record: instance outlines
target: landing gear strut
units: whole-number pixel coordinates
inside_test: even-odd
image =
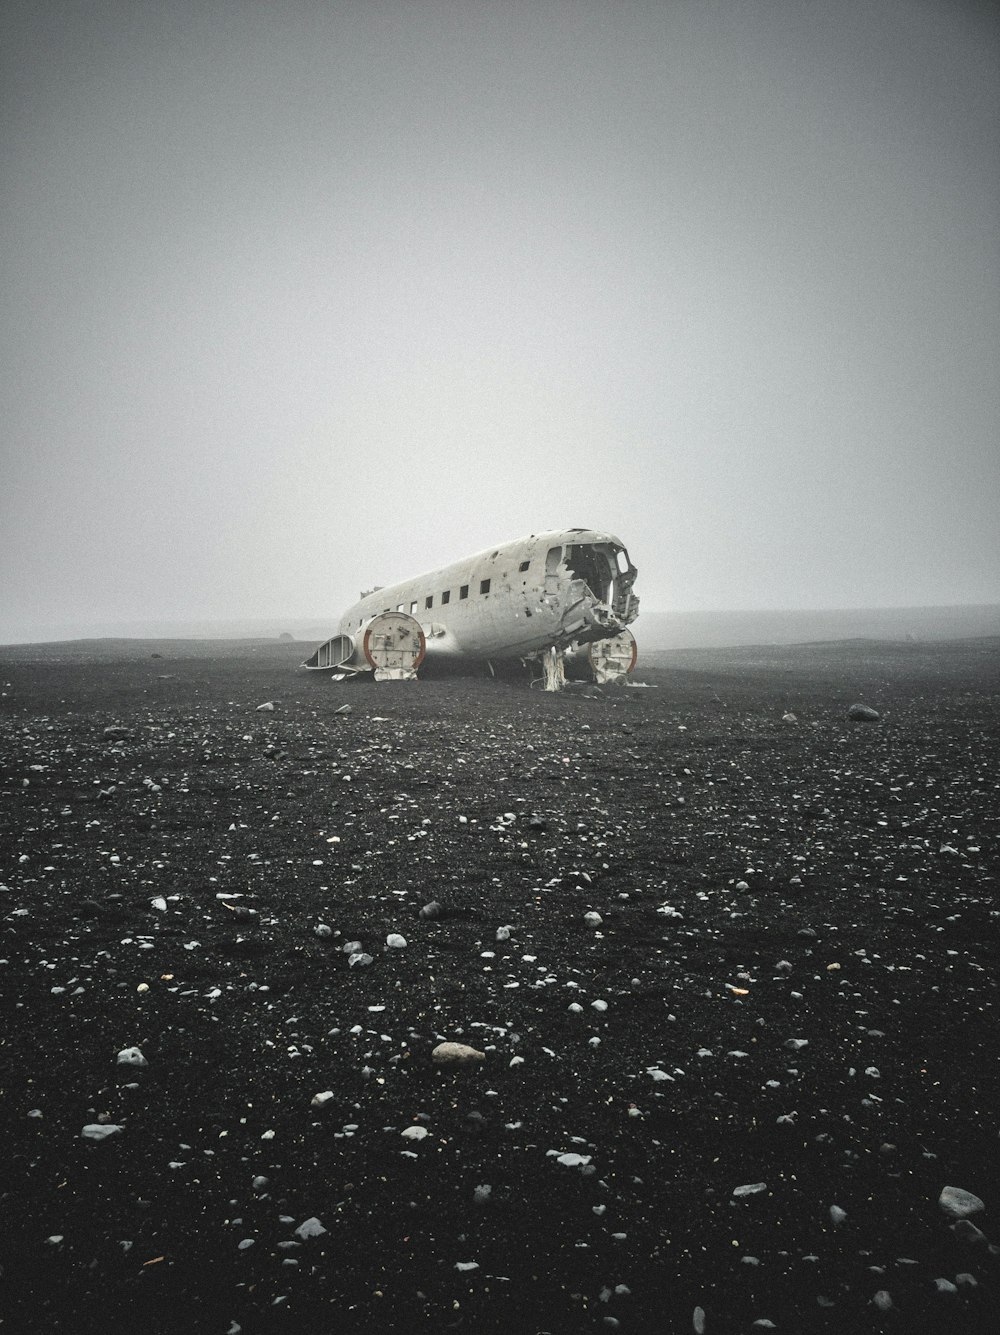
[[[543,688],[547,691],[560,691],[566,683],[564,653],[553,646],[546,650],[542,656],[541,661],[543,673]]]

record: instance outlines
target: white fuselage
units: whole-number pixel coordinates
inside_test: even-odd
[[[416,619],[424,633],[428,655],[488,658],[517,658],[603,639],[620,631],[637,616],[638,600],[631,590],[636,573],[621,542],[612,535],[582,528],[541,533],[501,545],[439,569],[368,593],[342,615],[337,634],[356,640],[373,617],[385,612],[402,612]]]

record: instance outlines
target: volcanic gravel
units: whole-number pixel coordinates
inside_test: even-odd
[[[305,645],[96,642],[0,650],[2,1100],[2,1329],[14,1332],[497,1332],[998,1331],[1000,1323],[1000,1168],[997,994],[1000,683],[996,640],[939,645],[863,643],[661,655],[635,674],[652,686],[547,694],[483,675],[404,683],[336,682],[297,670]],[[479,1053],[452,1065],[442,1042]],[[855,703],[878,711],[878,720],[848,718]]]

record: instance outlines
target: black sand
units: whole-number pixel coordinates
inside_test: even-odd
[[[413,685],[337,684],[294,670],[307,645],[100,642],[0,649],[3,1186],[3,1331],[90,1332],[593,1331],[738,1332],[768,1320],[781,1332],[1000,1330],[1000,1073],[997,1004],[1000,642],[983,640],[939,645],[860,643],[663,655],[636,673],[659,689],[549,696],[489,677],[432,679]],[[937,1202],[946,1184],[982,1197],[978,1239],[957,1233]],[[444,1073],[429,1055],[442,1038],[471,1044],[487,1054],[479,1067]],[[342,945],[357,939],[374,963],[350,967]],[[846,721],[855,700],[877,708],[878,723]],[[123,1128],[99,1144],[80,1134],[101,1121]],[[136,1046],[149,1065],[117,1065],[117,1052]],[[315,1216],[326,1232],[301,1240],[294,1230]],[[433,899],[441,918],[416,916]]]

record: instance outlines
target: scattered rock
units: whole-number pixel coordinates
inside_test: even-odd
[[[587,927],[596,929],[602,925],[603,920],[600,914],[595,911],[589,911],[584,916],[583,921]]]
[[[397,933],[389,933],[386,938],[386,947],[390,949],[405,949],[407,946],[407,941],[403,936]]]
[[[137,1046],[120,1050],[117,1055],[117,1064],[138,1067],[144,1067],[148,1066],[147,1060]]]
[[[971,1193],[959,1188],[948,1186],[944,1186],[937,1203],[945,1214],[954,1219],[963,1219],[985,1210],[985,1204],[980,1198]]]
[[[555,1157],[557,1162],[567,1167],[585,1167],[591,1164],[592,1156],[584,1155],[574,1152],[570,1152],[560,1153],[556,1151],[548,1151],[549,1155]]]
[[[970,1244],[985,1244],[988,1240],[985,1234],[968,1219],[963,1218],[956,1221],[952,1226],[952,1230],[957,1237]]]
[[[747,1184],[738,1186],[733,1189],[732,1196],[736,1198],[743,1198],[763,1193],[768,1190],[767,1184],[763,1182]]]
[[[304,1241],[327,1233],[328,1231],[316,1217],[310,1217],[301,1224],[294,1230],[297,1236]]]
[[[273,701],[268,701],[261,704],[256,707],[256,712],[275,712],[275,705]]]
[[[108,1123],[85,1124],[81,1132],[81,1138],[97,1141],[103,1141],[124,1131],[124,1126]]]
[[[441,904],[437,901],[432,901],[420,908],[418,916],[424,920],[434,920],[440,918],[442,911]]]
[[[485,1060],[485,1054],[465,1044],[445,1041],[439,1044],[432,1051],[432,1060],[436,1065],[461,1066],[479,1063]]]
[[[875,722],[880,720],[880,714],[875,709],[860,703],[855,703],[849,707],[847,714],[847,718],[852,721],[856,721]]]

